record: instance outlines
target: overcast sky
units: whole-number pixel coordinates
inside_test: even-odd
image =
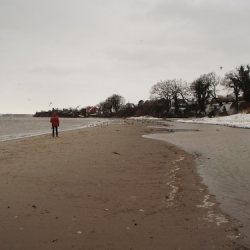
[[[34,113],[38,111],[54,108],[84,107],[97,104],[113,94],[118,94],[124,97],[127,102],[132,102],[137,104],[139,100],[149,100],[149,92],[152,86],[159,81],[177,78],[191,82],[202,74],[213,72],[220,76],[240,65],[250,63],[250,35],[249,31],[250,15],[250,0],[245,0],[0,0],[0,84],[1,88],[0,113]]]

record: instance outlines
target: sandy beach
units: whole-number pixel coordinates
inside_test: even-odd
[[[222,212],[216,202],[215,197],[209,194],[197,173],[194,156],[166,142],[144,138],[143,135],[152,133],[158,129],[147,127],[156,125],[155,121],[144,121],[120,120],[120,124],[110,124],[78,130],[59,133],[59,138],[53,138],[49,135],[13,140],[0,143],[0,181],[1,191],[0,250],[17,250],[94,249],[161,250],[170,249],[249,249],[243,244],[237,228],[237,222]]]

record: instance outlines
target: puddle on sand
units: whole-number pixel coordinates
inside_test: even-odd
[[[239,229],[240,233],[245,236],[245,241],[250,245],[250,202],[249,198],[250,182],[250,170],[249,166],[250,158],[250,143],[249,130],[245,129],[238,129],[222,126],[214,125],[177,123],[167,123],[168,126],[159,126],[158,132],[148,135],[142,137],[166,141],[192,154],[196,155],[197,167],[198,172],[202,178],[204,183],[208,186],[210,193],[214,194],[222,209],[236,219],[241,225]]]

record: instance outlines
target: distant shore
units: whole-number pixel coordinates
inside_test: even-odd
[[[0,244],[2,250],[17,249],[49,249],[107,249],[111,250],[122,249],[164,250],[169,249],[240,249],[241,243],[237,228],[229,216],[223,215],[226,223],[221,223],[208,217],[208,210],[215,216],[222,213],[217,205],[212,208],[208,208],[208,203],[216,203],[215,198],[209,194],[196,172],[195,160],[193,156],[165,142],[143,138],[142,135],[153,133],[154,129],[147,126],[158,124],[153,121],[146,121],[124,120],[120,119],[120,124],[108,124],[60,133],[58,138],[52,138],[50,134],[11,141],[0,142],[0,154],[1,160],[0,173],[2,213],[0,232]]]

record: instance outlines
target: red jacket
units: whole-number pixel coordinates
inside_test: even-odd
[[[50,120],[50,121],[52,125],[52,126],[57,127],[55,126],[59,126],[59,119],[56,115],[55,113],[54,113]]]

